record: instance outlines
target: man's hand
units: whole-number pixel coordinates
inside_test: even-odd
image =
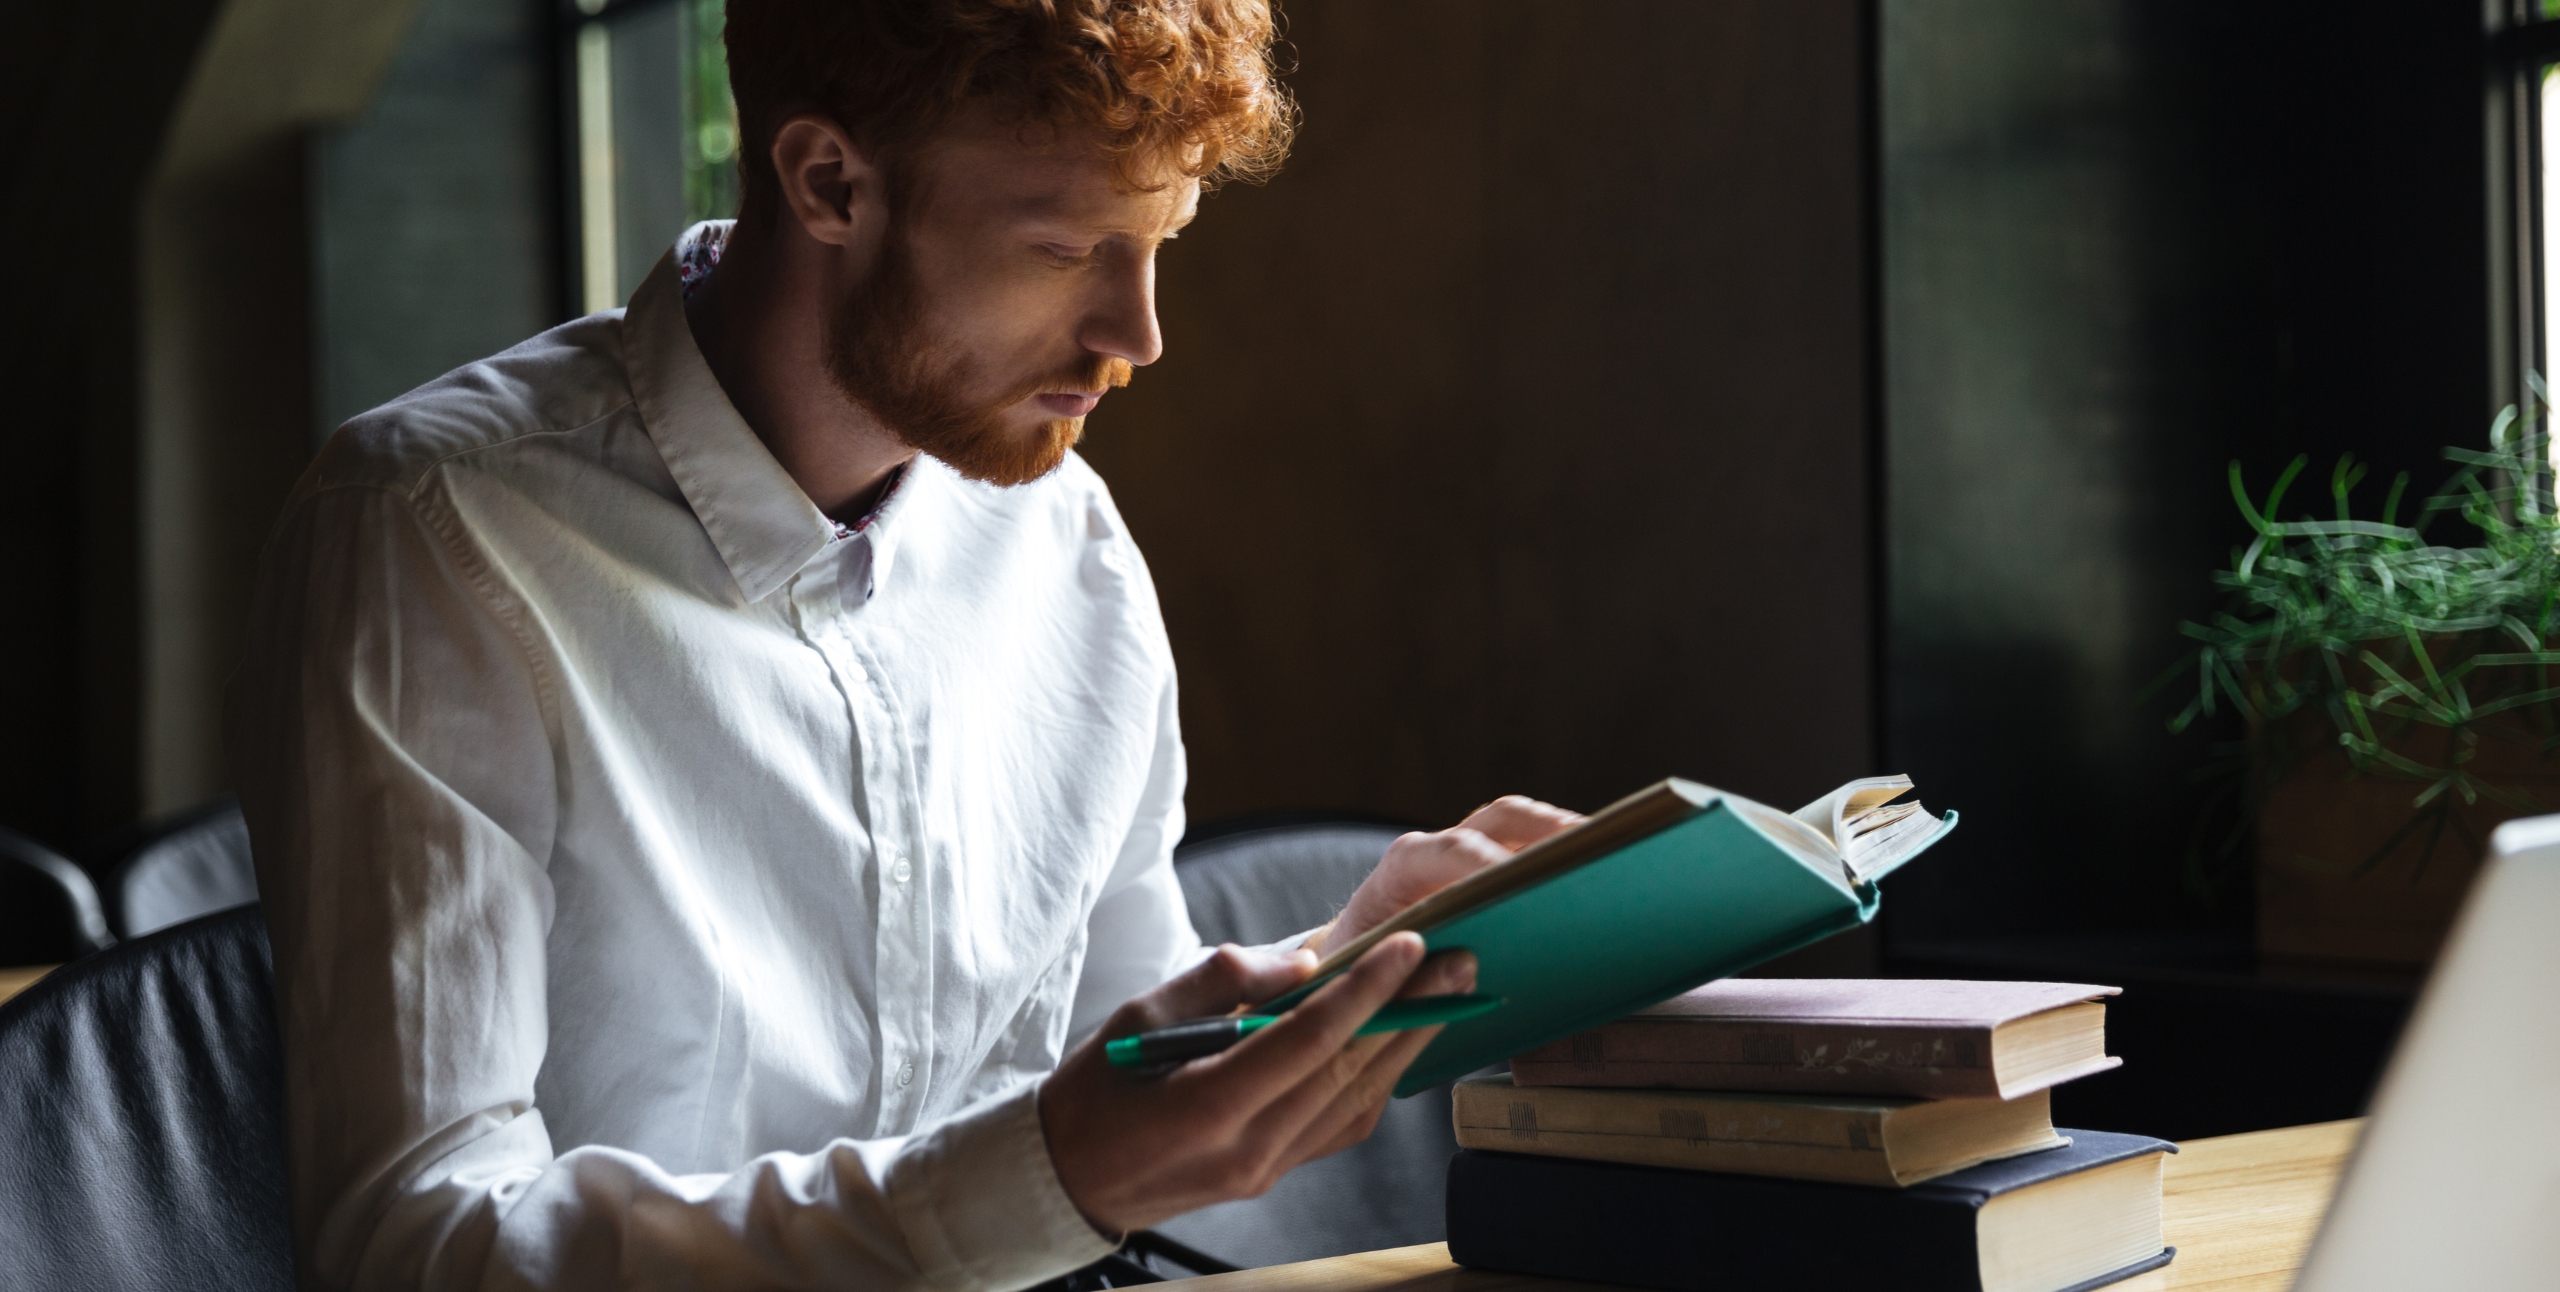
[[[1110,1067],[1103,1052],[1104,1041],[1266,1000],[1302,983],[1316,962],[1303,950],[1284,957],[1223,945],[1204,964],[1125,1004],[1069,1055],[1040,1089],[1039,1109],[1052,1160],[1069,1195],[1096,1229],[1116,1236],[1213,1203],[1258,1196],[1295,1166],[1357,1143],[1372,1130],[1396,1080],[1439,1029],[1434,1027],[1354,1039],[1354,1030],[1392,997],[1468,992],[1475,982],[1474,958],[1459,951],[1424,960],[1421,937],[1404,932],[1381,942],[1343,973],[1279,1018],[1222,1053],[1192,1061],[1159,1076]]]
[[[1319,950],[1343,946],[1413,903],[1584,819],[1582,815],[1514,794],[1483,805],[1455,827],[1440,832],[1411,832],[1397,839],[1321,939]]]

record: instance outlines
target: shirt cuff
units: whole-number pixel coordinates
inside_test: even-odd
[[[890,1170],[886,1189],[922,1274],[936,1287],[958,1291],[1023,1287],[1057,1277],[1094,1262],[1116,1249],[1117,1241],[1096,1231],[1070,1199],[1054,1167],[1040,1120],[1037,1082],[976,1105],[907,1142]]]

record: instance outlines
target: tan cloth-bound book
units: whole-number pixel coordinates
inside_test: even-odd
[[[1464,1080],[1453,1090],[1457,1143],[1466,1148],[1887,1187],[1902,1187],[1986,1162],[2068,1144],[2051,1126],[2048,1091],[2013,1099],[1930,1100],[1663,1090],[1517,1086],[1505,1076]]]
[[[1926,980],[1726,979],[1706,985],[1601,1027],[1516,1055],[1510,1067],[1520,1086],[1642,1087],[1740,1091],[1893,1095],[1933,1098],[2013,1098],[2120,1065],[2105,1052],[2103,999],[2120,989],[2086,984]]]

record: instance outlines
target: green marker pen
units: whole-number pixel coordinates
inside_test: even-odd
[[[1173,1064],[1222,1051],[1277,1019],[1280,1015],[1248,1015],[1192,1020],[1106,1043],[1106,1059],[1117,1068],[1144,1068]],[[1363,1036],[1449,1023],[1479,1016],[1503,1005],[1504,998],[1479,993],[1422,997],[1388,1002],[1354,1033]]]

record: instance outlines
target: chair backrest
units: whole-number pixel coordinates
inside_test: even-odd
[[[103,895],[109,919],[119,937],[131,938],[258,900],[258,891],[247,826],[236,799],[226,798],[152,826],[109,872]]]
[[[31,838],[0,828],[0,965],[57,964],[96,952],[115,942],[93,883],[78,865]]]
[[[1164,1234],[1236,1265],[1258,1266],[1444,1240],[1443,1179],[1456,1148],[1447,1086],[1390,1103],[1369,1139],[1339,1154],[1303,1166],[1261,1197],[1205,1208],[1157,1226]],[[1303,819],[1295,823],[1219,834],[1176,850],[1176,869],[1195,927],[1206,942],[1269,943],[1323,923],[1340,909],[1402,829],[1356,819]]]
[[[185,1289],[209,1292],[288,1292],[294,1285],[281,1112],[282,1067],[272,1004],[272,969],[262,914],[252,906],[127,942],[56,971],[0,1008],[0,1256],[0,1287],[46,1292],[56,1289]]]
[[[1176,871],[1195,928],[1206,943],[1267,944],[1331,920],[1403,829],[1367,820],[1294,815],[1285,824],[1255,825],[1233,830],[1212,826],[1196,832],[1175,852]]]

